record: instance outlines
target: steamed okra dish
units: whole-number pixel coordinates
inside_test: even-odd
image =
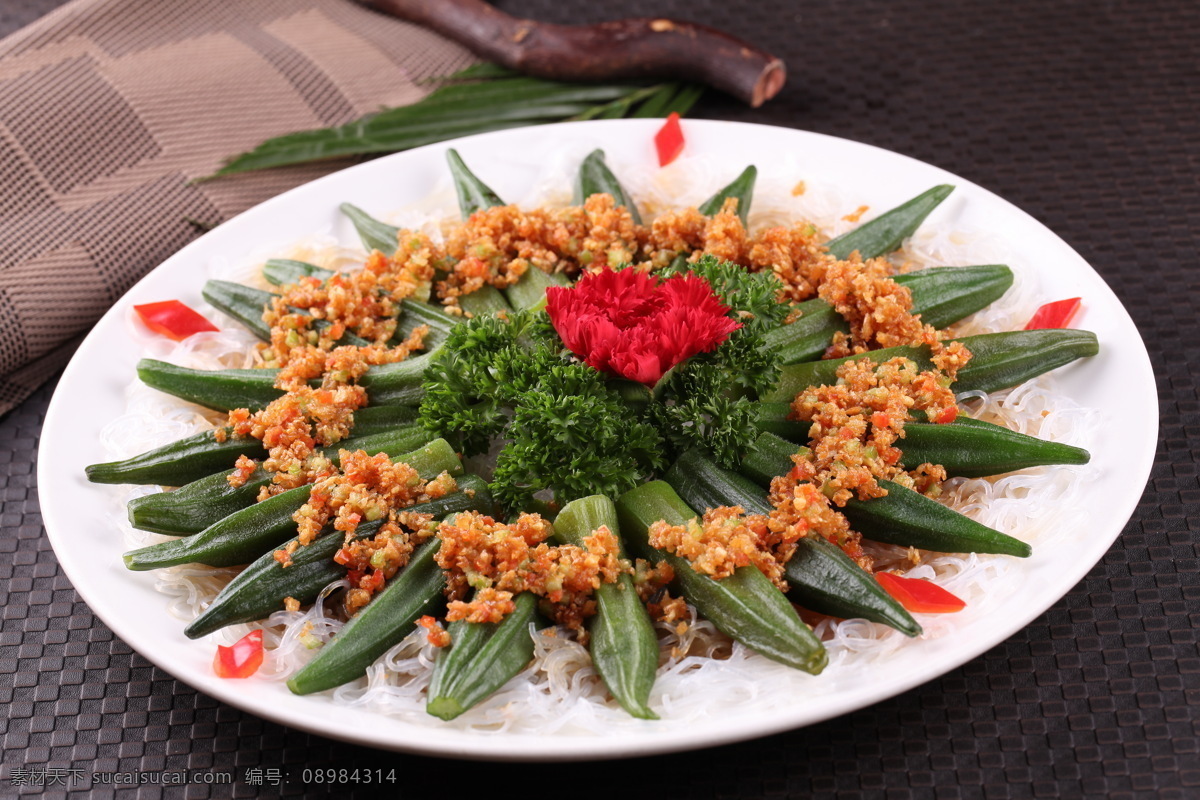
[[[995,398],[1098,351],[1094,334],[1067,328],[1058,304],[1046,307],[1028,329],[969,332],[1014,282],[1007,265],[923,266],[904,247],[953,187],[942,185],[832,237],[825,226],[751,211],[757,172],[752,166],[697,206],[640,204],[596,150],[579,165],[573,203],[531,208],[507,204],[450,149],[448,159],[462,217],[403,229],[345,204],[363,249],[306,247],[262,264],[258,287],[212,279],[204,299],[261,341],[246,349],[247,369],[200,369],[146,358],[137,375],[148,386],[205,409],[212,427],[135,457],[89,467],[93,482],[167,486],[128,501],[132,528],[172,537],[126,552],[125,565],[216,588],[197,590],[187,637],[213,637],[217,674],[243,678],[264,663],[297,694],[325,692],[360,702],[375,691],[386,709],[497,724],[491,710],[583,697],[605,713],[652,719],[689,713],[673,680],[711,664],[775,662],[800,673],[819,674],[846,634],[895,646],[972,603],[971,589],[951,591],[964,569],[1031,556],[1027,530],[995,528],[961,512],[963,484],[1002,485],[1007,472],[1088,462],[1085,449],[1006,428]],[[156,328],[179,339],[193,330],[167,319]],[[1028,481],[1008,491],[1038,503]]]

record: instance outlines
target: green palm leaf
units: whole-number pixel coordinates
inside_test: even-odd
[[[337,127],[301,131],[266,140],[250,151],[234,157],[211,177],[341,157],[389,153],[472,134],[567,120],[620,118],[626,116],[657,117],[686,112],[704,91],[700,86],[672,83],[650,85],[635,83],[590,84],[568,83],[519,76],[490,64],[480,64],[446,78],[442,86],[423,99],[407,106],[388,109]]]

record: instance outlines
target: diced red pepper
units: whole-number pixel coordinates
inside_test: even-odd
[[[254,674],[262,665],[264,658],[262,641],[263,635],[261,630],[254,630],[231,646],[218,645],[213,667],[218,676],[224,678],[246,678]]]
[[[890,417],[887,413],[877,411],[872,414],[871,420],[874,427],[885,428],[890,426],[891,421]]]
[[[1041,306],[1034,314],[1026,326],[1024,330],[1065,328],[1081,306],[1081,298],[1077,297],[1052,302]]]
[[[966,603],[955,595],[928,580],[904,577],[885,572],[879,572],[875,576],[881,586],[909,612],[918,613],[950,613],[959,611],[965,608]]]
[[[380,590],[383,586],[386,580],[385,576],[382,571],[374,570],[370,575],[365,577],[360,583],[360,587],[372,593]]]
[[[178,300],[169,300],[154,303],[135,305],[134,308],[144,324],[152,330],[175,341],[180,341],[196,333],[219,330],[208,319]]]
[[[656,134],[654,138],[660,167],[668,165],[678,157],[684,146],[684,139],[680,123],[680,118],[678,112],[671,112],[662,128]]]
[[[949,406],[937,415],[934,423],[941,424],[953,423],[957,417],[958,409],[956,406]]]

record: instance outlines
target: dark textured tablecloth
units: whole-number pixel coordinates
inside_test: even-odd
[[[1162,421],[1157,459],[1141,504],[1112,550],[1070,593],[1018,635],[938,680],[862,711],[805,729],[707,751],[596,765],[460,765],[352,746],[271,724],[200,694],[149,664],[98,622],[61,572],[41,526],[34,470],[41,422],[53,387],[44,388],[0,422],[0,744],[3,762],[0,797],[90,791],[93,797],[113,796],[114,789],[91,783],[92,772],[231,772],[235,784],[125,790],[136,797],[324,796],[330,787],[302,782],[303,767],[397,769],[392,797],[552,794],[575,796],[925,798],[1200,798],[1199,526],[1200,348],[1198,341],[1200,214],[1200,5],[1182,0],[1120,2],[1016,0],[1002,5],[941,0],[820,0],[734,4],[709,0],[595,3],[505,0],[496,4],[511,12],[566,23],[641,14],[685,17],[727,29],[778,53],[789,64],[789,84],[778,98],[757,111],[709,94],[692,116],[786,125],[867,142],[935,164],[996,191],[1055,230],[1099,271],[1133,314],[1156,367]],[[58,6],[57,0],[6,0],[0,10],[0,36]],[[371,790],[342,784],[337,793],[373,796]],[[273,769],[291,779],[272,787]]]

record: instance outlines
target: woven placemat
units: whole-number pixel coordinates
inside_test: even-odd
[[[938,680],[862,711],[798,731],[702,752],[596,765],[459,765],[347,745],[269,723],[198,693],[146,662],[96,620],[62,573],[42,531],[34,478],[37,441],[51,386],[0,420],[0,701],[1,795],[126,797],[97,774],[191,775],[188,786],[142,786],[136,797],[325,796],[331,785],[303,779],[305,769],[377,769],[394,796],[417,798],[467,792],[568,792],[574,796],[926,798],[1187,798],[1200,796],[1200,657],[1196,635],[1200,601],[1198,457],[1200,450],[1200,337],[1196,337],[1200,287],[1194,255],[1200,250],[1200,81],[1194,55],[1200,48],[1200,7],[1188,2],[1109,3],[1017,1],[999,6],[933,0],[732,4],[703,0],[595,5],[531,1],[498,3],[508,11],[566,23],[644,12],[688,17],[754,40],[785,58],[792,75],[781,97],[756,112],[714,95],[703,99],[694,115],[793,126],[868,142],[936,164],[993,190],[1044,221],[1098,269],[1129,309],[1146,340],[1156,371],[1162,424],[1157,461],[1141,504],[1116,545],[1076,588],[1018,635]],[[24,22],[56,3],[21,0],[0,10],[0,23]],[[339,796],[373,796],[377,787],[340,783]]]

